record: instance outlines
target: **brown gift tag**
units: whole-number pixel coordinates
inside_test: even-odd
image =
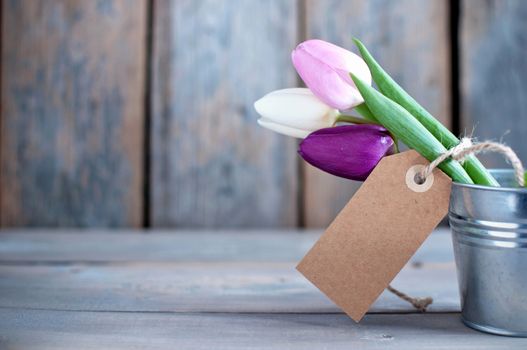
[[[429,162],[415,151],[412,150],[383,158],[353,197],[299,264],[297,268],[301,273],[357,322],[362,318],[372,304],[393,279],[446,214],[448,209],[451,184],[451,179],[437,168],[422,186],[414,182],[414,174]]]

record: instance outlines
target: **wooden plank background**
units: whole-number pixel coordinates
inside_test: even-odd
[[[297,3],[289,0],[259,1],[190,0],[174,1],[162,0],[155,3],[154,18],[152,145],[151,193],[150,198],[152,224],[157,227],[173,226],[184,227],[291,227],[297,224],[297,171],[296,140],[284,137],[255,126],[257,115],[253,107],[253,102],[266,93],[283,87],[294,86],[297,80],[289,58],[297,40]]]
[[[0,205],[2,226],[139,226],[142,222],[142,177],[144,74],[146,7],[143,1],[114,0],[110,1],[2,1],[2,18],[1,165],[1,190]]]
[[[461,99],[463,116],[462,123],[462,130],[475,135],[484,140],[489,139],[505,142],[516,151],[525,164],[527,160],[527,146],[525,142],[527,134],[527,56],[527,2],[520,0],[493,0],[489,1],[465,0],[462,7],[461,54],[462,92]],[[482,157],[486,164],[495,167],[510,167],[500,155],[489,155]]]
[[[521,140],[527,132],[527,86],[526,81],[527,2],[519,0],[460,1],[382,0],[269,0],[257,1],[195,0],[104,0],[93,2],[66,0],[2,0],[1,60],[0,225],[4,227],[32,226],[233,228],[260,227],[325,227],[361,184],[335,178],[306,165],[296,156],[297,141],[258,127],[252,102],[270,90],[301,85],[290,62],[290,52],[297,43],[308,38],[321,38],[351,49],[353,36],[361,38],[392,75],[431,112],[458,134],[475,126],[475,135],[483,139],[501,139],[513,146],[526,161],[527,148]],[[506,166],[498,157],[489,157],[487,165]]]

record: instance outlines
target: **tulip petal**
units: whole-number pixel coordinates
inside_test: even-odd
[[[312,131],[332,126],[335,122],[338,111],[331,108],[318,99],[308,88],[291,88],[289,89],[284,89],[271,92],[255,102],[254,106],[256,110],[261,116],[267,120],[290,127]]]
[[[366,83],[371,84],[372,80],[371,74],[368,66],[364,60],[358,55],[341,47],[325,41],[316,39],[312,39],[299,44],[297,48],[302,48],[309,54],[315,58],[323,62],[334,69],[341,77],[345,81],[354,86],[354,83],[350,76],[351,73],[360,78]]]
[[[281,134],[298,138],[304,138],[309,135],[311,131],[300,129],[290,127],[275,123],[269,120],[262,118],[257,120],[259,125],[266,128]]]
[[[320,40],[308,40],[298,45],[296,49],[292,52],[292,61],[298,73],[306,84],[316,96],[330,106],[342,110],[349,109],[364,102],[362,97],[349,75],[351,73],[361,77],[366,82],[371,82],[371,75],[365,62],[357,55],[349,51],[327,42]]]
[[[340,177],[361,181],[364,181],[381,159],[385,156],[393,153],[394,149],[394,142],[385,128],[379,125],[365,124],[360,125],[349,125],[323,129],[312,133],[302,141],[298,151],[302,158],[312,165],[324,171]]]

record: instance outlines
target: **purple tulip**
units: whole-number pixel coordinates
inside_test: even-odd
[[[394,142],[387,130],[380,125],[366,124],[357,124],[321,129],[312,133],[301,142],[298,152],[303,159],[312,165],[328,173],[341,177],[359,181],[364,181],[382,158],[393,153],[394,149]]]
[[[352,108],[363,103],[363,99],[350,76],[350,72],[366,83],[371,84],[371,74],[367,65],[361,57],[351,52],[333,44],[320,40],[308,40],[298,45],[292,53],[292,61],[295,68],[309,89],[322,101],[334,108],[343,110]]]

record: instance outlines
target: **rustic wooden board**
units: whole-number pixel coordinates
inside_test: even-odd
[[[142,171],[144,78],[146,21],[146,1],[119,0],[97,1],[2,1],[2,70],[0,158],[1,226],[139,226],[142,222]]]
[[[353,37],[360,38],[367,46],[385,69],[418,101],[447,126],[451,126],[450,107],[450,83],[448,1],[403,0],[399,1],[383,0],[379,1],[345,0],[306,0],[306,38],[318,38],[330,41],[338,45],[357,51],[352,42]],[[328,225],[357,189],[359,184],[332,177],[310,167],[305,167],[306,179],[304,186],[305,196],[305,220],[307,227],[324,227]]]
[[[295,140],[258,127],[256,123],[257,115],[253,107],[254,101],[270,91],[295,85],[295,76],[288,54],[296,43],[297,13],[296,1],[248,1],[236,2],[217,0],[196,1],[192,0],[172,1],[156,1],[154,12],[154,44],[152,102],[152,191],[150,200],[153,227],[294,227],[297,222],[297,161]]]
[[[342,313],[337,307],[295,270],[296,263],[252,263],[244,262],[222,263],[136,263],[92,265],[88,264],[0,266],[0,307],[33,308],[42,309],[100,311],[199,312],[222,312],[323,313]],[[456,312],[460,310],[455,268],[453,262],[442,264],[424,264],[417,267],[410,264],[392,281],[394,286],[417,297],[432,296],[436,302],[429,307],[429,312]],[[400,313],[419,312],[408,303],[385,291],[369,311],[376,313]]]
[[[461,24],[462,124],[468,134],[472,133],[481,140],[502,140],[513,148],[524,162],[527,161],[527,144],[524,139],[527,134],[527,62],[525,58],[527,54],[527,2],[520,0],[491,0],[483,2],[475,0],[463,0],[461,11]],[[502,155],[483,156],[486,165],[496,167],[511,167],[503,161]]]
[[[0,235],[0,307],[47,308],[62,310],[188,312],[253,312],[298,313],[341,312],[330,301],[295,270],[295,265],[319,236],[320,232],[303,233],[279,232],[243,232],[203,233],[193,232],[136,234],[118,233],[110,234],[102,232],[88,234],[37,232],[33,233],[15,233],[11,230]],[[433,312],[451,312],[459,310],[459,301],[449,233],[440,231],[433,234],[394,281],[394,286],[415,296],[432,296],[436,301],[429,309]],[[409,304],[385,291],[370,312],[416,312]]]
[[[494,349],[526,349],[527,339],[501,337],[484,334],[465,327],[461,324],[458,314],[390,315],[367,315],[359,325],[344,315],[326,314],[232,314],[228,313],[206,314],[159,313],[66,312],[62,311],[0,309],[0,346],[9,349],[128,349],[132,348],[175,349],[357,349]]]
[[[151,262],[289,262],[298,262],[307,252],[322,233],[321,231],[267,231],[263,230],[247,231],[220,230],[215,232],[154,230],[150,231],[116,230],[85,231],[81,230],[7,230],[0,230],[0,263],[65,263],[132,262],[136,261]],[[453,261],[452,245],[449,229],[442,228],[435,231],[423,244],[411,260],[416,264],[425,263],[443,263]]]
[[[342,313],[294,270],[295,260],[320,233],[315,231],[307,234],[279,232],[274,235],[264,232],[249,232],[197,233],[189,231],[180,233],[154,232],[149,234],[100,232],[88,235],[77,231],[58,233],[39,231],[2,230],[0,234],[0,328],[0,348],[47,349],[127,349],[131,347],[194,349],[279,348],[302,349],[306,348],[417,349],[457,348],[470,349],[523,349],[527,344],[527,339],[496,337],[477,332],[463,326],[460,321],[454,269],[447,230],[433,233],[413,259],[397,277],[393,285],[413,295],[431,295],[436,300],[427,314],[416,313],[406,304],[388,293],[382,295],[369,314],[358,324]],[[175,253],[169,255],[167,247],[174,248]],[[270,238],[277,246],[266,243]],[[140,256],[142,246],[145,259]],[[76,258],[69,251],[80,254]]]

